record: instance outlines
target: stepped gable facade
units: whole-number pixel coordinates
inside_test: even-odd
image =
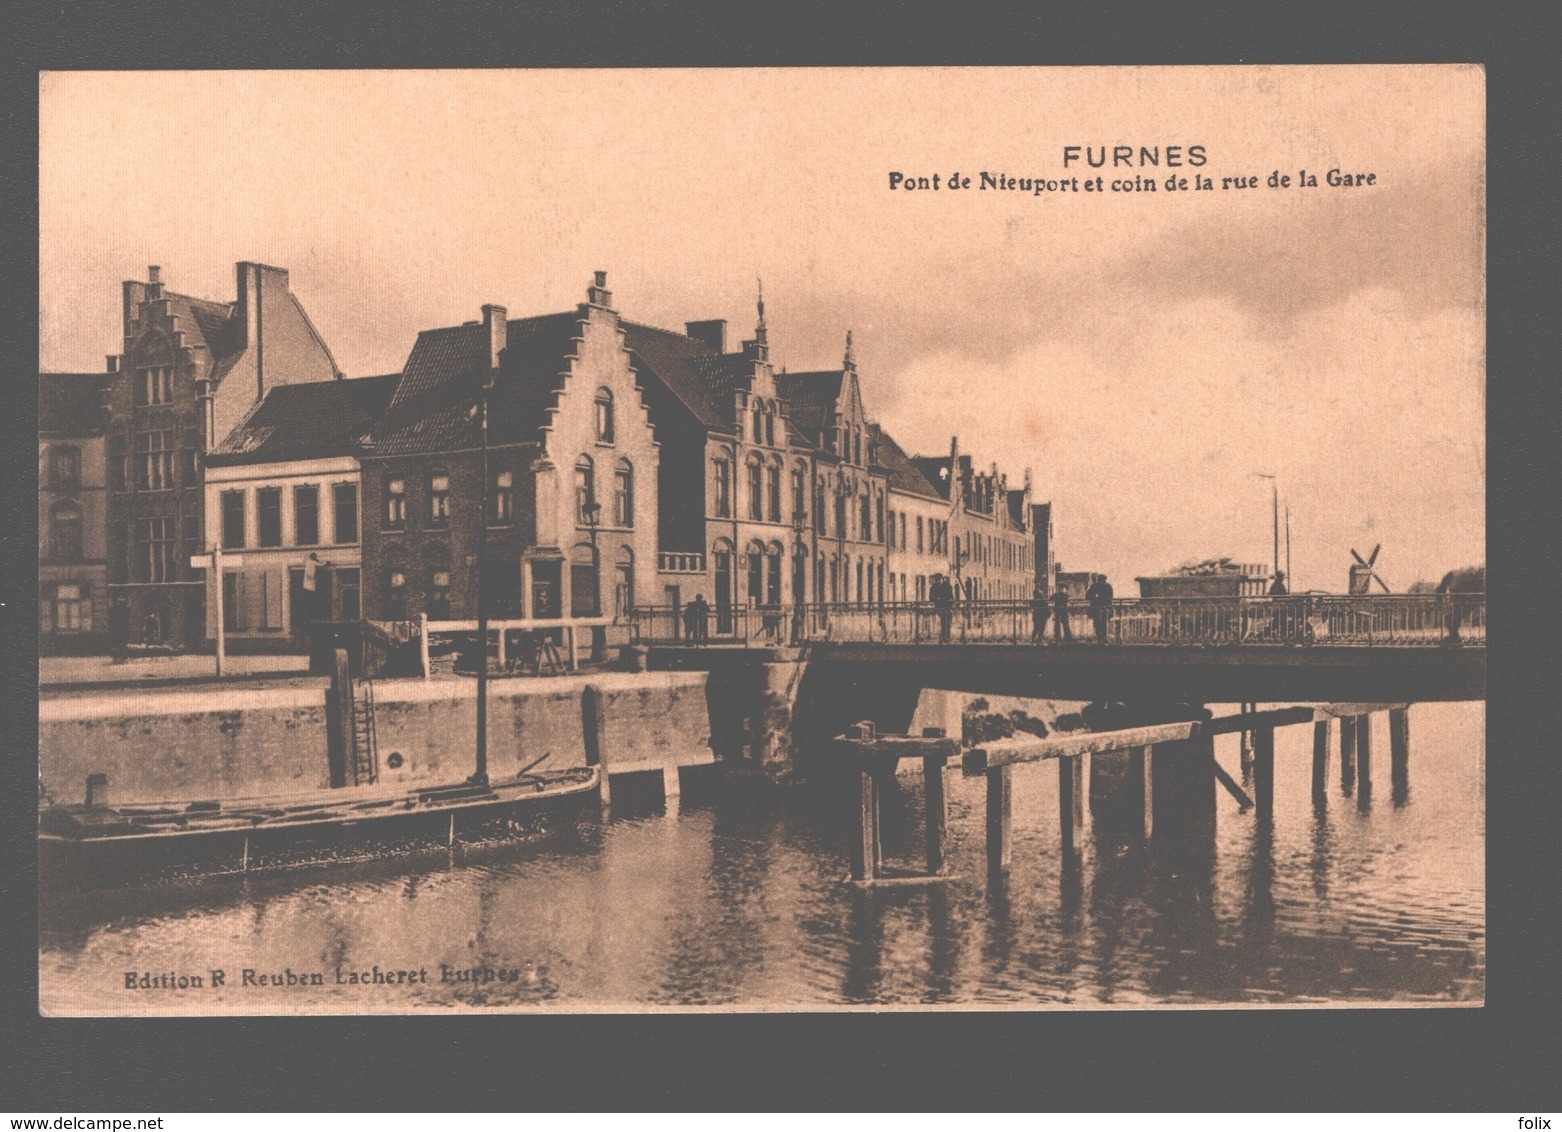
[[[182,648],[199,646],[205,635],[204,572],[190,561],[211,547],[204,521],[203,460],[267,393],[277,386],[334,380],[342,376],[331,353],[292,290],[287,270],[243,261],[236,265],[236,299],[231,302],[201,299],[167,290],[158,267],[150,267],[146,281],[126,281],[122,288],[123,352],[110,358],[107,447],[109,538],[108,575],[110,636],[116,647]]]
[[[366,616],[380,620],[475,617],[478,538],[484,539],[483,600],[490,614],[501,617],[613,616],[626,623],[629,607],[647,602],[656,558],[658,447],[604,272],[600,272],[576,311],[513,320],[497,305],[483,306],[481,320],[420,333],[385,410],[362,444],[363,598]],[[482,484],[483,398],[486,383],[488,479]]]

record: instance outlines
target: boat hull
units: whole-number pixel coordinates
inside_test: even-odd
[[[214,875],[365,859],[481,838],[511,835],[545,828],[549,818],[578,809],[596,795],[600,768],[587,767],[482,787],[462,783],[389,793],[337,791],[330,794],[186,804],[171,803],[121,807],[56,806],[40,815],[39,873],[46,890],[198,875]]]

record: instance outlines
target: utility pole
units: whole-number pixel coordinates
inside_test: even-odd
[[[475,785],[488,786],[487,761],[488,619],[484,591],[487,514],[486,505],[488,470],[488,399],[494,384],[494,373],[490,368],[483,382],[479,405],[481,466],[478,499],[477,545],[476,549],[478,662],[476,711],[477,721],[475,770],[469,781]]]
[[[1272,572],[1278,572],[1280,559],[1279,522],[1278,491],[1278,482],[1276,474],[1255,472],[1254,476],[1269,480],[1272,486],[1273,526],[1274,538],[1273,545]]]

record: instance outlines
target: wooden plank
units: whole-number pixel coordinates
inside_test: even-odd
[[[1153,834],[1153,748],[1148,746],[1135,749],[1131,757],[1131,769],[1139,774],[1142,792],[1142,839],[1148,843]]]
[[[1186,741],[1199,733],[1200,722],[1188,721],[1100,732],[1082,732],[1050,738],[1019,737],[994,741],[967,752],[962,759],[966,774],[980,774],[997,767],[1056,758],[1071,758],[1081,755],[1102,753],[1170,742]]]
[[[1212,769],[1215,777],[1238,802],[1242,809],[1246,810],[1254,807],[1254,802],[1241,787],[1220,765],[1217,761],[1211,759]],[[1149,822],[1148,817],[1146,823],[1148,828]]]
[[[1375,713],[1409,707],[1407,703],[1325,703],[1317,705],[1318,710],[1338,718],[1364,716]]]
[[[955,758],[960,754],[960,743],[957,739],[894,735],[881,735],[865,738],[853,738],[849,733],[835,738],[838,752],[849,757],[885,757]]]
[[[1238,715],[1221,717],[1208,721],[1201,726],[1200,735],[1216,735],[1237,732],[1243,732],[1313,722],[1317,715],[1317,709],[1310,706],[1293,706],[1286,708],[1249,712]]]

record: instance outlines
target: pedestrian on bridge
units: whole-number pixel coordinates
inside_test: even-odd
[[[1039,587],[1034,592],[1030,604],[1032,623],[1032,643],[1039,645],[1044,643],[1046,626],[1050,611],[1048,599]]]
[[[1114,595],[1112,588],[1104,575],[1096,575],[1086,593],[1087,600],[1098,643],[1107,643],[1107,627]]]
[[[1069,596],[1067,590],[1060,584],[1053,594],[1051,599],[1054,620],[1053,627],[1055,642],[1060,642],[1064,639],[1073,640],[1072,630],[1069,620]]]
[[[954,598],[952,587],[947,577],[941,574],[935,574],[929,585],[929,595],[939,620],[940,630],[940,643],[947,644],[951,638],[951,627]]]
[[[697,594],[686,610],[687,634],[693,644],[705,644],[709,642],[709,620],[710,608],[702,594]]]

